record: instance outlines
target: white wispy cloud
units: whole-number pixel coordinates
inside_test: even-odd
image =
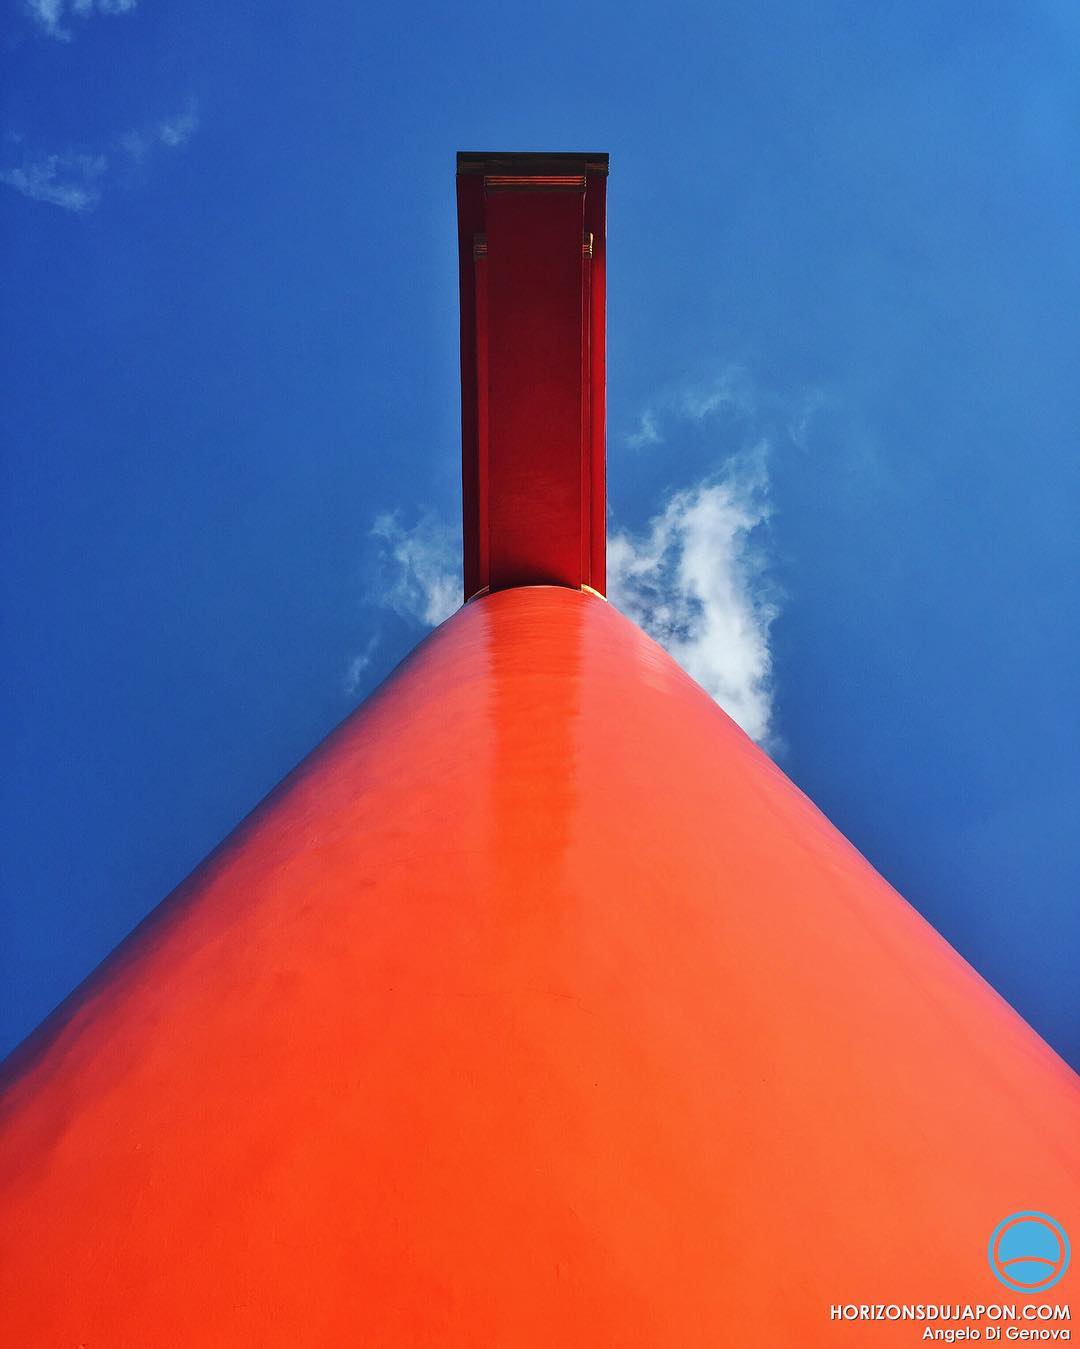
[[[647,446],[661,443],[662,439],[657,422],[657,416],[653,408],[647,408],[641,413],[637,429],[627,437],[627,444],[634,449],[640,449]]]
[[[369,574],[370,601],[375,608],[390,611],[411,622],[433,628],[450,616],[460,606],[462,589],[460,532],[426,511],[413,527],[403,525],[397,512],[387,512],[376,517],[369,532],[376,549],[374,575]],[[364,683],[364,677],[382,640],[382,634],[377,628],[360,651],[350,659],[345,670],[343,683],[345,695],[354,696]]]
[[[72,29],[66,26],[66,21],[72,18],[86,20],[94,14],[113,15],[128,13],[135,9],[137,0],[24,0],[25,10],[34,22],[49,36],[61,41],[70,41],[74,35]]]
[[[375,650],[379,643],[379,634],[375,633],[369,640],[362,651],[351,659],[346,669],[344,680],[344,690],[347,695],[354,695],[361,685],[365,671],[370,667]]]
[[[683,384],[669,395],[669,404],[676,414],[698,423],[719,413],[723,413],[746,419],[755,416],[759,401],[758,391],[746,367],[732,362],[710,376]]]
[[[24,148],[21,163],[0,169],[0,182],[33,200],[45,202],[76,213],[91,212],[100,202],[105,184],[116,169],[119,155],[121,164],[144,165],[155,150],[181,148],[187,144],[199,124],[197,104],[192,99],[182,111],[141,128],[126,132],[118,137],[108,153],[62,153],[32,154]],[[8,135],[7,140],[13,146],[24,146],[21,135]]]
[[[0,182],[33,200],[45,202],[78,213],[90,211],[98,204],[101,194],[101,180],[107,169],[107,158],[103,155],[73,154],[53,154],[34,159],[28,159],[18,166],[0,170]]]
[[[673,494],[641,535],[618,531],[608,539],[608,592],[612,602],[654,637],[753,739],[767,746],[773,739],[770,628],[778,608],[767,578],[766,556],[759,529],[770,516],[765,442],[734,457],[719,474]]]
[[[117,145],[133,162],[142,163],[158,148],[163,147],[173,149],[185,147],[199,126],[198,106],[195,100],[190,100],[184,110],[176,114],[127,132],[118,138]]]
[[[640,414],[636,428],[626,436],[626,443],[632,449],[637,450],[664,443],[673,423],[686,422],[701,423],[721,412],[744,419],[754,415],[758,399],[754,383],[745,367],[734,363],[725,366],[711,375],[671,387],[655,398]]]
[[[608,547],[609,599],[655,638],[755,741],[777,749],[774,721],[770,628],[778,612],[778,591],[769,573],[766,526],[771,513],[768,466],[772,423],[789,415],[778,399],[765,398],[745,367],[731,363],[706,376],[670,387],[652,399],[626,442],[634,451],[664,444],[668,456],[689,436],[700,453],[703,436],[716,438],[712,469],[689,484],[674,488],[643,531],[611,530]]]
[[[198,126],[198,108],[193,101],[185,111],[163,121],[158,124],[158,135],[164,145],[175,148],[186,144]]]
[[[811,389],[799,400],[794,403],[787,418],[787,433],[792,443],[800,450],[805,451],[809,450],[809,436],[811,429],[818,420],[821,413],[829,409],[832,401],[823,389]]]
[[[449,526],[426,514],[413,528],[403,527],[397,512],[378,515],[370,532],[379,544],[381,581],[381,602],[401,615],[431,626],[439,624],[457,609],[461,603],[460,535]]]

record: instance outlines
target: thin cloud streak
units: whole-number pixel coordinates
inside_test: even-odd
[[[143,163],[159,146],[173,149],[185,147],[199,126],[198,104],[192,99],[183,111],[142,128],[127,132],[118,139],[117,146],[136,163]]]
[[[121,165],[145,165],[155,151],[181,149],[189,142],[199,125],[197,104],[192,100],[184,110],[141,129],[129,131],[117,138],[110,155],[102,153],[25,154],[21,164],[0,169],[0,182],[32,200],[43,202],[77,214],[89,213],[100,204],[104,187],[116,170],[118,153]],[[22,144],[19,136],[8,136],[12,144]]]
[[[104,155],[64,155],[52,154],[36,160],[26,160],[21,166],[0,170],[0,182],[32,200],[48,203],[76,213],[88,212],[96,208],[101,196],[100,180],[106,171],[108,161]]]
[[[165,145],[174,148],[185,145],[199,125],[197,108],[193,102],[186,111],[160,123],[158,129],[159,140]]]
[[[345,673],[344,682],[344,692],[350,696],[355,695],[363,682],[363,676],[372,663],[374,652],[379,643],[380,638],[378,632],[371,637],[363,650],[351,659]]]
[[[129,13],[135,9],[138,0],[58,0],[25,0],[25,9],[28,15],[45,34],[57,40],[67,42],[72,40],[74,34],[71,28],[65,26],[65,20],[72,18],[87,20],[94,14],[115,15]]]
[[[642,413],[639,420],[638,429],[627,437],[627,444],[634,450],[661,443],[663,438],[660,433],[655,412],[651,408],[647,408]]]
[[[730,364],[711,377],[681,384],[664,392],[653,400],[641,413],[636,428],[624,438],[629,448],[639,450],[665,443],[673,422],[699,424],[720,413],[742,418],[752,417],[756,411],[757,395],[754,384],[745,368],[737,364]]]

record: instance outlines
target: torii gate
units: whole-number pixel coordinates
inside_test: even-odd
[[[921,1325],[846,1322],[847,1305],[1046,1302],[1067,1254],[1016,1293],[994,1278],[986,1243],[1008,1214],[1035,1209],[1077,1228],[1078,1078],[876,872],[667,654],[604,600],[604,155],[460,155],[466,605],[429,637],[8,1060],[0,1130],[0,1343],[13,1349],[303,1346],[699,1349],[915,1343]]]

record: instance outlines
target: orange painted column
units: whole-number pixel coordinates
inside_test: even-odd
[[[169,1346],[485,1346],[650,1349],[915,1344],[922,1326],[834,1321],[833,1303],[1026,1302],[994,1280],[986,1257],[989,1235],[1006,1214],[1034,1208],[1078,1232],[1078,1079],[659,648],[600,598],[563,587],[523,587],[480,597],[439,628],[90,979],[7,1066],[0,1130],[0,1343],[26,1349],[163,1349]],[[1039,1301],[1069,1301],[1073,1271]]]

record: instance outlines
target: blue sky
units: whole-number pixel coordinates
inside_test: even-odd
[[[859,3],[235,6],[155,0],[5,0],[0,79],[0,198],[4,285],[4,741],[0,1053],[18,1042],[402,656],[444,609],[456,562],[459,458],[453,153],[460,148],[608,150],[612,157],[609,208],[609,485],[617,598],[726,703],[863,852],[1063,1055],[1080,1064],[1077,719],[1080,364],[1080,19],[1066,1]]]

